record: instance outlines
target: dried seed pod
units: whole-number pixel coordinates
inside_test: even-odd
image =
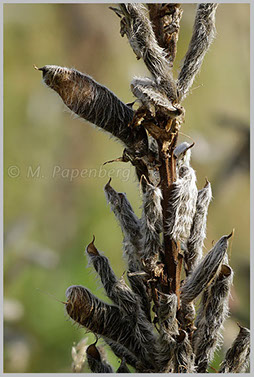
[[[87,348],[86,353],[89,367],[93,373],[113,373],[113,370],[111,366],[104,360],[102,358],[98,349],[95,344],[92,344]]]
[[[184,254],[185,263],[187,272],[190,273],[198,264],[202,258],[202,252],[204,241],[206,237],[206,224],[208,209],[210,203],[212,198],[212,192],[210,182],[207,182],[204,188],[198,191],[198,194],[196,204],[196,209],[190,233],[190,236],[187,243],[187,248]]]
[[[155,359],[158,366],[158,371],[161,373],[165,373],[174,371],[174,359],[176,343],[175,339],[169,334],[165,332],[163,332],[160,336],[157,342],[156,347]]]
[[[112,211],[113,211],[121,227],[121,229],[126,239],[130,241],[135,247],[136,251],[140,253],[140,249],[141,245],[140,243],[141,237],[141,225],[140,221],[135,214],[125,194],[123,193],[119,193],[113,189],[113,188],[110,184],[111,180],[105,185],[104,190],[107,200],[110,203]]]
[[[98,83],[90,77],[76,70],[52,65],[47,65],[39,69],[43,72],[43,79],[46,84],[58,93],[67,107],[80,117],[92,123],[113,135],[120,140],[129,148],[134,151],[138,150],[141,154],[147,150],[148,144],[146,133],[143,127],[132,128],[127,126],[133,119],[133,110],[121,101],[108,89],[104,86]]]
[[[113,271],[110,265],[108,258],[100,254],[100,253],[96,248],[93,241],[87,246],[86,250],[94,267],[96,271],[99,275],[107,295],[120,309],[123,313],[122,314],[128,315],[133,317],[133,321],[136,318],[139,307],[135,294],[131,290],[124,281],[123,279],[118,280]]]
[[[177,99],[177,94],[176,85],[164,51],[158,44],[150,21],[146,14],[144,6],[141,4],[128,3],[130,4],[120,4],[120,14],[124,17],[121,21],[121,34],[122,36],[126,34],[130,44],[137,58],[142,58],[148,69],[161,87],[161,90],[164,90],[169,99],[174,103]]]
[[[159,45],[163,48],[166,53],[167,60],[168,60],[171,67],[173,67],[173,62],[176,56],[177,45],[179,29],[180,29],[180,22],[182,15],[183,11],[180,4],[174,3],[160,3],[162,4],[156,3],[158,4],[148,4],[150,18],[152,22],[154,31]]]
[[[126,364],[125,359],[122,359],[121,363],[119,367],[116,372],[117,373],[130,373],[130,372]]]
[[[181,290],[181,300],[186,304],[193,301],[207,286],[215,276],[218,271],[223,260],[226,254],[227,249],[228,245],[228,240],[232,234],[228,236],[223,236],[207,254],[197,267],[193,271],[188,277],[186,281]]]
[[[205,291],[203,295],[195,324],[197,328],[194,333],[193,338],[193,347],[196,357],[195,364],[197,367],[197,373],[205,373],[210,362],[213,358],[215,350],[221,344],[221,331],[224,321],[228,314],[228,304],[230,289],[233,279],[233,270],[227,265],[223,264],[219,273]]]
[[[159,253],[161,246],[160,238],[160,234],[162,230],[162,209],[161,205],[162,195],[160,189],[146,182],[146,190],[143,195],[143,204],[142,225],[141,230],[143,238],[142,240],[143,248],[142,260],[143,260],[148,269],[153,267],[154,263],[157,261]]]
[[[148,322],[143,323],[141,316],[141,323],[134,324],[127,317],[123,317],[120,309],[115,306],[104,303],[87,290],[85,287],[79,286],[72,286],[67,289],[66,294],[67,299],[66,310],[69,316],[76,322],[93,332],[102,336],[110,339],[117,343],[119,343],[128,349],[132,353],[139,355],[139,359],[152,370],[153,370],[155,366],[151,364],[152,356],[154,350],[155,338],[151,328],[149,328]]]
[[[179,334],[176,338],[175,357],[174,364],[174,368],[172,372],[179,373],[194,373],[195,371],[194,363],[195,357],[192,347],[188,338],[188,334],[184,331],[180,330]]]
[[[161,372],[166,372],[172,368],[172,364],[174,359],[175,346],[176,342],[175,343],[174,335],[178,335],[178,326],[176,318],[177,306],[177,296],[174,294],[169,295],[167,294],[163,294],[160,292],[158,296],[159,298],[159,305],[157,311],[159,322],[160,335],[157,341],[155,358],[156,358],[160,373]]]
[[[176,242],[179,241],[185,242],[189,237],[194,215],[195,213],[197,196],[198,192],[196,185],[196,178],[195,171],[191,168],[190,163],[191,152],[190,151],[191,146],[187,143],[183,143],[174,150],[174,155],[177,159],[176,169],[178,177],[176,181],[173,185],[173,188],[169,204],[169,210],[170,214],[168,224],[168,232]]]
[[[189,47],[184,59],[184,62],[177,81],[177,85],[179,96],[181,100],[185,98],[189,91],[192,85],[196,75],[199,71],[201,67],[204,57],[210,46],[215,36],[216,31],[215,26],[215,14],[218,4],[212,3],[201,3],[197,5],[197,9],[192,36]]]
[[[160,112],[173,118],[178,116],[182,113],[182,109],[176,106],[175,108],[170,101],[167,96],[161,89],[161,85],[154,80],[150,79],[151,78],[134,77],[131,83],[131,90],[135,97],[137,97],[142,103],[150,112],[154,117],[158,109]]]
[[[111,208],[120,224],[124,236],[123,245],[124,256],[126,257],[128,264],[128,268],[130,272],[141,271],[142,267],[140,260],[141,256],[142,246],[141,223],[135,214],[125,194],[119,193],[112,188],[110,181],[105,185],[104,189],[106,197],[111,206]],[[135,278],[128,278],[132,288],[135,293],[138,294],[141,300],[141,306],[146,314],[147,318],[150,318],[150,304],[147,296],[145,287],[140,276]]]
[[[142,269],[142,265],[140,261],[142,248],[141,222],[140,221],[135,214],[125,194],[119,193],[112,188],[109,181],[104,188],[106,197],[111,206],[111,208],[120,224],[124,236],[123,245],[124,256],[126,257],[128,264],[128,268],[130,272],[141,271]],[[141,300],[141,306],[149,320],[150,317],[150,305],[149,300],[146,294],[146,290],[141,277],[136,277],[134,278],[128,278],[132,288],[135,293],[138,294]]]
[[[250,353],[250,332],[247,328],[240,326],[240,330],[238,335],[234,341],[232,345],[227,352],[224,360],[221,364],[220,368],[219,373],[245,373],[249,365]]]

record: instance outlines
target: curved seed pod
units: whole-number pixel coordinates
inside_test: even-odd
[[[187,278],[185,283],[182,288],[181,299],[185,304],[191,302],[203,291],[216,275],[225,256],[227,251],[228,243],[228,239],[231,237],[232,233],[230,235],[221,237],[219,241],[215,245],[207,254],[201,262],[193,271]]]
[[[157,341],[155,358],[156,358],[160,373],[161,372],[166,372],[173,367],[172,365],[174,357],[175,347],[176,342],[173,335],[178,335],[178,326],[176,318],[177,306],[177,297],[175,294],[171,294],[171,295],[159,293],[159,304],[157,312],[159,323],[160,335]]]
[[[123,246],[124,256],[126,257],[128,264],[128,268],[130,272],[141,271],[142,267],[140,260],[142,247],[141,222],[135,214],[125,194],[116,192],[110,184],[111,180],[105,185],[104,190],[107,200],[110,204],[111,208],[115,215],[121,227],[121,229],[124,235]],[[138,294],[141,300],[141,306],[148,319],[150,318],[150,304],[146,292],[146,290],[141,277],[137,276],[132,278],[128,277],[132,288],[135,293]]]
[[[188,92],[192,85],[196,75],[199,71],[201,67],[204,57],[210,46],[215,36],[216,31],[215,26],[215,14],[218,4],[208,3],[200,3],[197,7],[197,9],[192,36],[189,47],[184,59],[184,62],[177,81],[177,85],[179,96],[181,100],[185,98]]]
[[[174,365],[174,370],[172,370],[176,373],[194,373],[195,371],[194,363],[195,357],[192,347],[188,338],[188,334],[184,331],[180,330],[179,334],[176,338],[175,356]]]
[[[142,247],[141,223],[135,214],[125,194],[116,192],[108,181],[104,188],[106,197],[111,206],[111,208],[120,224],[124,236],[123,245],[124,256],[126,257],[128,264],[128,268],[130,272],[142,271],[142,266],[140,262]],[[141,306],[149,320],[150,316],[150,304],[147,296],[145,287],[143,283],[142,278],[137,276],[138,277],[132,278],[128,277],[132,288],[135,293],[138,294],[141,300]]]
[[[127,363],[136,369],[139,361],[138,358],[123,346],[120,344],[115,342],[110,339],[106,338],[104,338],[105,341],[110,347],[114,353],[118,358],[126,360]]]
[[[206,238],[206,224],[208,209],[210,203],[212,198],[212,192],[210,182],[207,182],[204,188],[198,191],[196,206],[196,211],[194,216],[189,238],[187,244],[187,249],[184,254],[184,257],[187,270],[189,274],[198,264],[202,258],[202,250],[205,238]]]
[[[135,246],[138,251],[141,246],[140,242],[141,238],[141,228],[140,230],[141,225],[140,221],[134,212],[125,194],[123,193],[119,193],[113,189],[113,188],[110,184],[111,180],[105,185],[104,190],[107,200],[110,203],[111,209],[114,213],[121,227],[121,229],[126,239],[130,240],[131,243]]]
[[[130,373],[129,369],[128,368],[124,359],[123,358],[119,367],[116,372],[117,373]]]
[[[227,265],[223,264],[218,275],[204,293],[202,299],[198,313],[197,319],[195,324],[197,328],[193,336],[193,347],[196,358],[195,363],[197,367],[197,373],[205,373],[209,363],[210,363],[213,358],[216,348],[220,346],[221,340],[221,331],[224,321],[228,314],[228,304],[230,289],[233,279],[233,270]]]
[[[91,293],[84,287],[80,286],[70,286],[66,292],[67,301],[66,308],[67,314],[76,322],[93,332],[102,336],[110,339],[117,343],[119,343],[128,349],[132,353],[139,356],[139,358],[149,369],[154,370],[154,365],[151,365],[152,356],[154,351],[155,338],[152,331],[147,322],[142,325],[142,323],[135,324],[127,318],[122,316],[120,309],[115,306],[107,304],[101,301]]]
[[[107,364],[105,360],[103,360],[98,349],[95,345],[94,343],[87,348],[86,353],[89,367],[93,373],[113,373],[113,371],[112,367],[108,364]]]
[[[130,44],[137,58],[142,58],[147,67],[150,72],[161,86],[170,100],[174,103],[177,99],[177,93],[175,81],[174,81],[170,67],[164,51],[158,44],[150,21],[146,14],[144,6],[141,4],[128,3],[130,4],[120,4],[120,12],[118,11],[123,17],[121,21],[121,35],[123,36],[126,34]]]
[[[146,182],[146,190],[143,195],[143,202],[142,225],[141,229],[143,240],[142,238],[143,247],[142,254],[142,258],[147,266],[151,268],[153,264],[157,261],[159,253],[161,246],[160,238],[160,234],[162,230],[162,205],[161,207],[162,194],[160,189]]]
[[[189,237],[194,215],[195,213],[197,196],[198,192],[196,185],[196,178],[195,171],[191,168],[190,163],[191,152],[190,151],[191,145],[187,143],[182,143],[174,150],[174,155],[177,159],[176,170],[178,177],[176,181],[173,185],[173,188],[169,204],[169,210],[170,214],[168,224],[168,232],[176,242],[179,241],[185,242]]]
[[[90,77],[76,70],[52,65],[47,65],[39,69],[43,72],[43,80],[47,85],[58,93],[67,107],[80,117],[92,123],[113,135],[120,140],[129,148],[134,151],[138,150],[142,155],[142,151],[146,151],[148,145],[146,131],[142,127],[132,128],[127,125],[132,121],[133,115],[133,110],[122,102],[108,89],[104,86],[98,83]]]
[[[147,322],[147,317],[138,301],[136,296],[133,292],[124,281],[124,278],[118,280],[110,266],[108,259],[100,255],[93,242],[88,245],[87,250],[92,262],[95,269],[99,274],[107,295],[119,308],[124,316],[127,316],[129,322],[133,324],[133,328],[137,336],[145,341],[149,331],[147,326],[151,326]]]
[[[123,313],[129,316],[132,316],[134,321],[138,315],[139,306],[135,295],[124,281],[123,279],[118,280],[113,271],[109,263],[109,259],[101,255],[94,245],[94,240],[87,246],[86,250],[94,267],[96,271],[99,275],[107,295],[120,309]]]
[[[219,373],[245,373],[249,365],[250,353],[250,332],[247,328],[240,326],[240,330],[238,335],[229,349],[226,354],[225,359],[222,363],[220,367]]]

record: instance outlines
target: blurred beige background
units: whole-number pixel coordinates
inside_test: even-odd
[[[84,330],[72,325],[65,314],[63,305],[44,293],[48,292],[61,300],[65,300],[65,289],[72,284],[84,284],[100,297],[105,298],[94,273],[87,266],[84,249],[95,233],[97,247],[109,257],[116,274],[120,277],[125,269],[121,253],[121,232],[104,198],[103,187],[111,175],[114,189],[126,192],[134,208],[140,214],[141,199],[139,186],[131,166],[118,163],[102,167],[103,162],[119,157],[123,147],[85,122],[77,119],[66,110],[59,97],[42,83],[41,74],[33,69],[33,63],[39,66],[53,64],[75,68],[90,75],[113,91],[126,103],[134,100],[128,86],[133,75],[147,75],[142,61],[137,61],[125,38],[121,38],[119,32],[119,20],[105,4],[4,4],[4,191],[5,247],[4,262],[5,372],[71,372],[71,346],[84,336]],[[225,347],[229,346],[237,331],[236,321],[249,327],[249,109],[249,4],[220,4],[217,13],[217,37],[205,59],[201,72],[194,83],[192,92],[183,103],[186,110],[186,120],[181,131],[196,140],[192,161],[197,174],[199,188],[203,187],[206,176],[212,182],[214,199],[209,210],[206,249],[210,249],[212,242],[235,229],[235,236],[230,247],[231,263],[235,273],[231,304],[231,319],[225,324]],[[195,5],[185,4],[181,26],[175,75],[185,54],[191,34],[195,11]],[[114,366],[119,365],[119,361],[108,355]],[[222,356],[219,354],[214,364],[215,369]],[[80,176],[82,168],[88,172]],[[181,140],[189,140],[182,135]]]

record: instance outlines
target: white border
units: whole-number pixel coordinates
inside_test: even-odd
[[[17,376],[36,376],[39,374],[31,373],[3,373],[3,297],[3,212],[3,116],[2,114],[0,124],[0,153],[0,168],[1,176],[0,181],[1,203],[0,228],[2,237],[0,238],[1,264],[0,272],[1,280],[0,284],[1,288],[0,333],[2,335],[0,341],[0,352],[1,356],[0,363],[0,375]],[[119,1],[114,1],[100,0],[95,2],[91,1],[84,1],[40,0],[12,0],[4,1],[0,0],[0,23],[1,27],[0,42],[1,49],[0,58],[1,59],[0,64],[1,69],[0,80],[1,88],[0,111],[3,115],[3,4],[28,4],[39,3],[43,4],[56,3],[71,4],[80,3],[88,3],[92,4],[99,3],[119,3]],[[253,190],[254,192],[253,184],[254,176],[253,172],[254,146],[253,126],[254,122],[254,111],[250,105],[251,148],[250,157],[251,161],[250,174],[250,191],[251,195],[250,200],[250,240],[251,244],[250,253],[250,286],[253,287],[254,281],[253,273],[254,267],[253,251],[254,239],[254,234],[252,231],[254,227],[253,214],[254,206]],[[254,104],[253,70],[254,58],[253,44],[254,42],[254,30],[252,20],[254,20],[254,6],[252,1],[223,0],[221,1],[205,1],[208,3],[235,3],[250,4],[250,104]],[[254,375],[253,358],[253,350],[252,350],[254,342],[253,331],[253,312],[254,298],[251,291],[250,298],[250,302],[251,314],[250,318],[251,340],[251,356],[250,375]],[[64,376],[90,376],[88,375],[95,376],[91,373],[81,373],[77,374],[69,373],[65,373]],[[61,375],[64,373],[40,373],[40,376],[54,376]],[[182,0],[181,3],[191,4],[196,3],[200,3],[201,1]],[[138,373],[133,375],[146,376],[148,374],[142,374]],[[160,376],[169,376],[169,374],[161,373]],[[153,3],[156,1],[151,1],[147,0],[146,3]],[[248,374],[236,374],[239,376],[245,376]],[[230,373],[226,376],[234,376],[235,374]],[[170,376],[177,376],[180,374],[170,374]],[[209,373],[209,375],[218,375],[214,373]],[[144,1],[137,1],[136,2],[144,3]],[[164,1],[157,1],[157,3],[161,3]]]

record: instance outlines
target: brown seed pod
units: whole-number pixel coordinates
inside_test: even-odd
[[[138,355],[139,360],[146,365],[149,369],[153,370],[156,367],[151,362],[154,349],[155,338],[151,328],[149,328],[148,323],[144,323],[141,316],[141,323],[134,323],[127,318],[122,316],[120,309],[115,306],[104,303],[92,294],[89,290],[82,286],[72,286],[67,289],[66,294],[67,299],[66,310],[69,316],[76,322],[93,332],[122,345],[135,355]]]
[[[129,148],[134,152],[138,151],[141,154],[148,149],[148,143],[146,133],[143,127],[128,127],[133,117],[133,110],[121,101],[108,89],[104,86],[99,84],[89,76],[82,73],[76,70],[52,65],[47,65],[38,69],[43,72],[43,80],[47,85],[58,93],[67,107],[76,114],[82,118],[92,123],[113,135],[124,143]]]

